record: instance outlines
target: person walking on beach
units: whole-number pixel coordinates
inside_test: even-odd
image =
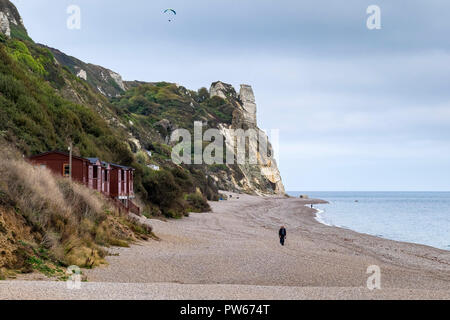
[[[284,244],[286,237],[286,230],[284,226],[282,226],[279,231],[280,244],[283,246],[284,246]]]

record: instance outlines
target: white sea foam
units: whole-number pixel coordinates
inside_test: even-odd
[[[315,208],[313,209],[316,210],[315,215],[315,220],[322,224],[329,226],[334,226],[334,225],[327,221],[324,216],[324,214],[323,216],[324,210],[319,209]],[[309,207],[309,205],[304,205],[307,206]]]
[[[334,225],[327,221],[323,215],[324,211],[319,209],[317,209],[316,215],[315,217],[316,221],[317,221],[322,224],[329,226],[333,226]]]

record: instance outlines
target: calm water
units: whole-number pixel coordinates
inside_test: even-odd
[[[443,249],[450,250],[450,192],[287,192],[292,196],[307,195],[311,198],[317,198],[327,200],[330,204],[314,206],[322,211],[318,213],[317,220],[326,224],[350,229],[359,232],[379,236],[389,239],[423,244]]]

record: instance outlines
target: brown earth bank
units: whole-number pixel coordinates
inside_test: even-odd
[[[0,282],[0,297],[6,298],[43,299],[118,299],[122,298],[139,299],[450,299],[450,252],[421,245],[393,241],[321,224],[315,220],[315,210],[304,205],[323,202],[319,200],[276,197],[262,197],[234,194],[229,200],[211,203],[213,213],[194,213],[185,219],[168,221],[150,220],[161,241],[142,242],[129,248],[113,249],[118,255],[108,257],[109,266],[84,271],[90,282],[82,284],[82,290],[67,290],[64,283],[4,281]],[[372,265],[380,266],[381,273],[381,290],[371,290],[366,287],[368,277],[367,268]],[[282,224],[287,228],[287,240],[284,248],[279,244],[278,229]]]

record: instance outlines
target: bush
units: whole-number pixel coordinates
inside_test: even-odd
[[[73,75],[66,75],[62,67],[54,64],[53,57],[49,51],[38,47],[32,43],[15,40],[8,40],[6,46],[0,43],[0,102],[2,106],[0,116],[2,120],[0,124],[0,130],[8,130],[9,139],[16,142],[16,146],[27,154],[61,149],[66,150],[68,140],[72,140],[79,155],[87,157],[95,155],[107,161],[128,165],[133,162],[133,156],[120,132],[109,127],[108,123],[95,110],[88,107],[76,104],[63,98],[45,79],[52,81],[52,85],[59,87],[65,84],[64,76],[69,77]],[[78,92],[89,97],[89,92]],[[79,90],[89,90],[83,87]]]
[[[176,204],[176,200],[182,196],[182,190],[177,184],[174,177],[170,171],[162,170],[158,171],[151,172],[143,179],[142,184],[147,192],[148,196],[147,200],[159,206],[161,209],[164,215],[173,216],[172,212]]]
[[[198,193],[194,193],[187,195],[186,199],[189,205],[189,210],[192,212],[207,212],[211,210],[211,209],[206,199],[202,194]]]
[[[196,102],[201,103],[209,99],[210,94],[209,93],[208,89],[207,89],[203,87],[197,91],[197,94],[195,98],[196,100]]]

